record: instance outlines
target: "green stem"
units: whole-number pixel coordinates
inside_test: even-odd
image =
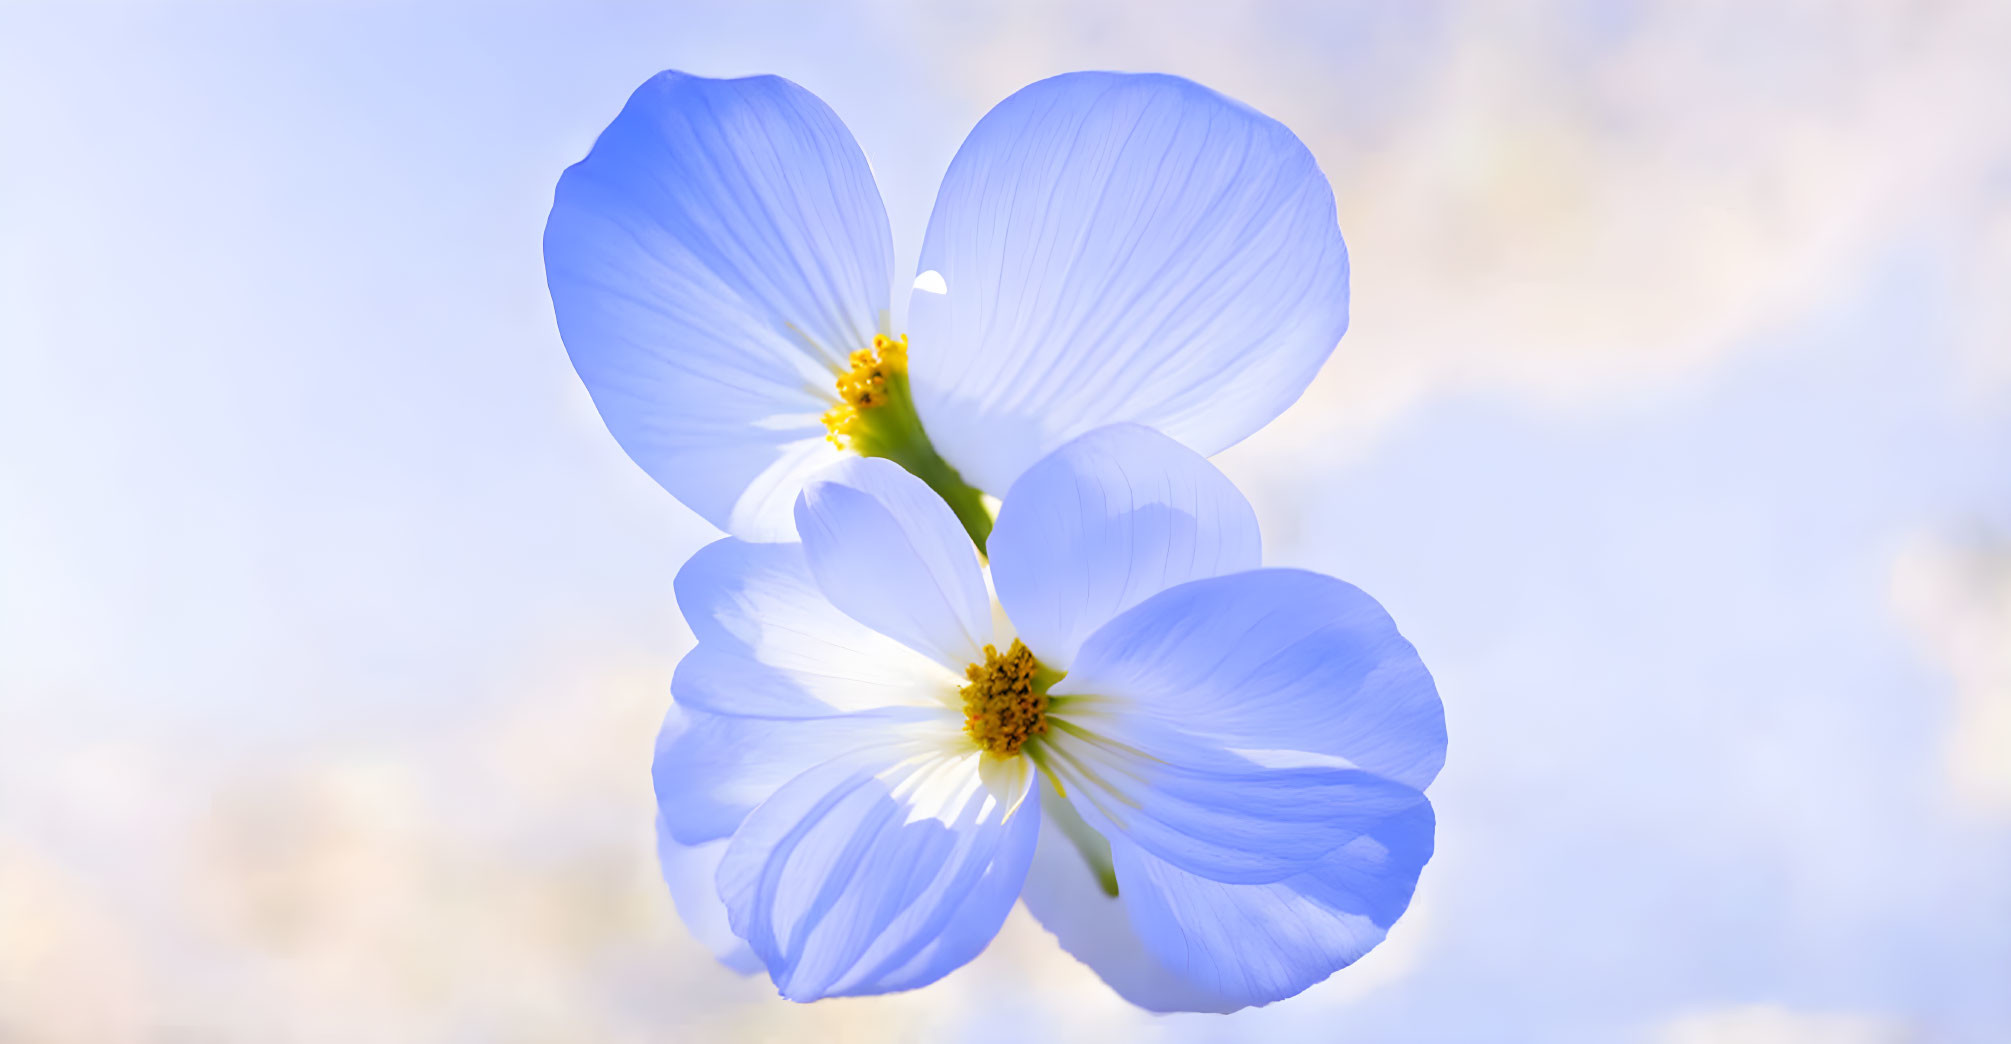
[[[864,413],[862,429],[853,435],[850,447],[861,455],[888,458],[925,482],[948,504],[982,555],[994,522],[980,491],[968,484],[934,449],[912,404],[907,373],[897,371],[886,376],[889,401]]]
[[[1114,868],[1114,862],[1108,840],[1085,822],[1068,801],[1050,786],[1042,788],[1041,796],[1043,813],[1077,849],[1104,893],[1113,898],[1119,895],[1119,887]]]
[[[906,369],[890,367],[885,376],[888,400],[862,411],[850,433],[850,448],[861,455],[888,458],[922,480],[947,503],[982,556],[985,552],[994,521],[981,492],[964,481],[933,447],[914,408]],[[1109,841],[1087,824],[1057,789],[1057,782],[1042,787],[1042,810],[1077,849],[1104,893],[1115,898],[1119,888]],[[1036,691],[1043,692],[1064,674],[1042,666],[1033,680]],[[1038,746],[1024,751],[1052,781]]]

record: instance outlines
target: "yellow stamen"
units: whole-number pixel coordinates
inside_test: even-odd
[[[985,645],[985,664],[970,663],[965,672],[970,683],[960,689],[966,717],[966,732],[984,749],[1000,756],[1016,755],[1030,738],[1047,732],[1046,712],[1049,705],[1044,683],[1036,689],[1036,678],[1041,666],[1022,642],[1016,639],[1002,656],[993,645]]]
[[[827,428],[827,439],[844,450],[862,426],[861,411],[885,405],[890,399],[889,380],[896,375],[906,375],[908,337],[904,334],[898,339],[876,334],[872,347],[852,352],[848,360],[851,369],[837,378],[836,389],[840,402],[821,417]]]

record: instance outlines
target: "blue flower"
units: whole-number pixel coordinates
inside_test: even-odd
[[[991,540],[990,579],[948,507],[917,478],[885,459],[853,458],[806,486],[795,505],[801,544],[721,540],[698,552],[677,577],[677,599],[699,642],[679,666],[654,768],[666,876],[683,918],[730,965],[764,967],[784,996],[797,1000],[903,990],[932,982],[980,953],[1020,897],[1066,948],[1133,1002],[1150,1009],[1228,1011],[1292,996],[1367,952],[1405,908],[1433,844],[1434,816],[1423,792],[1444,761],[1443,713],[1429,673],[1378,603],[1351,585],[1306,571],[1262,568],[1255,514],[1230,482],[1195,452],[1142,425],[1112,425],[1074,439],[1021,473],[1005,497]]]
[[[679,500],[728,533],[750,540],[792,540],[791,505],[814,472],[850,455],[894,459],[942,495],[981,547],[991,523],[979,491],[1001,496],[1028,466],[1073,437],[1114,422],[1145,423],[1206,455],[1257,430],[1298,397],[1347,328],[1347,260],[1329,186],[1305,147],[1282,125],[1210,90],[1174,76],[1080,73],[1040,81],[1012,95],[981,120],[950,164],[927,228],[909,316],[913,344],[891,328],[893,255],[887,215],[863,153],[831,109],[797,85],[772,76],[717,81],[667,71],[641,86],[586,156],[561,177],[544,239],[549,284],[563,342],[610,430],[633,459]]]

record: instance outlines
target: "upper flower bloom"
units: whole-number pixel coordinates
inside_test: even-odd
[[[991,523],[977,491],[1001,495],[1028,466],[1073,437],[1115,421],[1148,424],[1205,455],[1258,430],[1298,397],[1347,328],[1347,262],[1329,187],[1308,151],[1283,125],[1183,78],[1083,72],[1037,82],[1000,103],[978,124],[950,164],[928,226],[910,308],[911,340],[890,327],[894,268],[888,219],[864,155],[833,111],[805,90],[773,76],[717,81],[668,71],[643,84],[592,149],[560,179],[544,242],[549,283],[564,343],[611,431],[630,455],[675,497],[733,535],[752,540],[792,539],[791,506],[811,474],[851,453],[892,458],[941,493],[981,547]]]
[[[1434,818],[1423,792],[1444,760],[1443,711],[1427,671],[1381,607],[1355,587],[1311,572],[1261,568],[1255,515],[1230,482],[1194,452],[1143,426],[1118,424],[1075,439],[1026,470],[1006,495],[991,542],[991,584],[946,504],[887,460],[854,459],[808,485],[795,508],[802,544],[752,544],[729,538],[701,550],[677,577],[677,598],[699,641],[678,669],[655,767],[665,871],[685,920],[730,964],[765,967],[785,997],[799,1000],[915,988],[975,957],[1020,896],[1063,944],[1127,998],[1152,1010],[1230,1010],[1292,996],[1368,951],[1404,909],[1432,847]]]

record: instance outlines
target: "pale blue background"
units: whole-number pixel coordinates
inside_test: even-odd
[[[841,4],[33,4],[0,8],[0,1040],[506,1040],[714,1038],[1316,1040],[1989,1041],[2011,1039],[2011,73],[2011,29],[2001,5],[1651,4],[985,4],[958,12],[865,0]],[[678,563],[715,534],[631,466],[600,426],[556,339],[538,245],[553,184],[641,80],[661,68],[788,75],[831,102],[874,161],[903,258],[913,257],[937,177],[988,104],[1035,77],[1079,66],[1177,71],[1250,101],[1302,133],[1334,181],[1355,264],[1355,326],[1306,401],[1220,461],[1259,504],[1271,561],[1332,571],[1381,598],[1438,676],[1451,733],[1436,857],[1386,947],[1297,1000],[1233,1017],[1153,1018],[1124,1008],[1023,916],[979,962],[920,994],[798,1009],[712,965],[680,929],[652,874],[647,763],[671,668],[690,640],[669,595]]]

